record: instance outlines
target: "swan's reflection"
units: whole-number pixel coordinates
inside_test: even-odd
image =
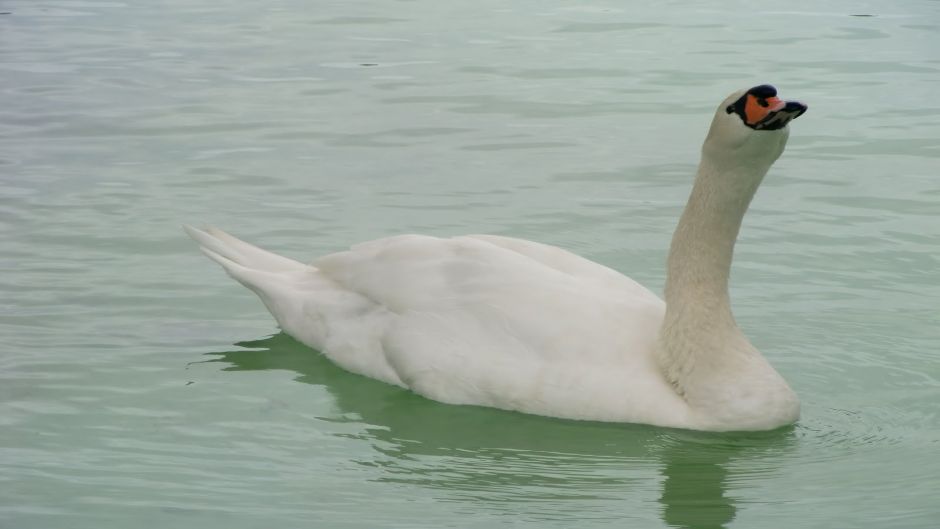
[[[749,436],[705,434],[633,425],[621,425],[559,420],[482,408],[439,404],[394,387],[344,372],[319,354],[281,334],[260,340],[238,343],[239,349],[215,354],[214,362],[228,362],[227,370],[287,369],[297,372],[299,381],[322,386],[335,397],[338,413],[323,420],[356,422],[364,425],[357,437],[373,445],[378,455],[360,464],[381,468],[380,481],[421,485],[442,491],[446,500],[484,502],[493,509],[555,519],[584,520],[587,514],[603,517],[607,521],[626,518],[644,527],[653,526],[658,515],[670,527],[697,528],[723,528],[737,513],[732,497],[727,494],[730,462],[785,449],[792,436],[785,432]],[[660,509],[648,509],[649,489],[660,489]]]

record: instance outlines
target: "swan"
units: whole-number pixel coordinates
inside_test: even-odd
[[[655,426],[712,431],[764,431],[793,423],[799,418],[799,401],[795,393],[739,329],[731,312],[728,284],[733,249],[743,215],[767,171],[785,149],[789,122],[807,111],[803,102],[781,100],[773,86],[761,85],[733,93],[719,105],[701,150],[701,159],[690,196],[673,235],[667,261],[664,301],[625,275],[556,247],[506,236],[470,235],[446,238],[409,234],[365,242],[306,264],[259,249],[218,229],[183,226],[203,252],[236,280],[257,294],[285,333],[320,352],[346,370],[399,386],[442,403],[483,406],[569,419],[650,424]]]

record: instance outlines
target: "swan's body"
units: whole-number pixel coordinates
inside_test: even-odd
[[[186,229],[209,257],[222,265],[231,276],[257,293],[286,333],[321,352],[347,370],[410,389],[428,398],[452,404],[472,404],[566,418],[639,423],[705,430],[762,430],[794,422],[800,409],[795,394],[738,329],[731,313],[727,290],[732,250],[744,211],[766,171],[782,152],[787,138],[786,122],[804,111],[779,101],[764,86],[734,94],[720,107],[703,149],[703,158],[690,200],[674,236],[669,259],[665,301],[622,274],[555,247],[507,237],[476,235],[444,239],[417,235],[403,235],[360,244],[347,251],[326,256],[308,265],[272,254],[217,230]],[[769,110],[754,118],[754,108],[733,106],[759,96]]]

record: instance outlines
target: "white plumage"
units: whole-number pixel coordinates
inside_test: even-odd
[[[267,252],[213,228],[201,230],[186,226],[188,234],[235,279],[258,294],[286,334],[320,351],[346,370],[404,387],[429,398],[452,404],[472,404],[566,418],[639,423],[710,430],[768,429],[795,421],[799,402],[784,381],[742,335],[734,323],[727,300],[727,269],[740,220],[764,173],[783,150],[787,129],[759,130],[748,126],[742,115],[725,110],[731,102],[752,96],[759,87],[731,95],[718,110],[706,143],[696,185],[672,244],[666,290],[669,305],[625,275],[556,247],[508,237],[473,235],[450,238],[404,235],[358,244],[348,251],[327,255],[308,265]],[[777,111],[767,113],[779,122]]]

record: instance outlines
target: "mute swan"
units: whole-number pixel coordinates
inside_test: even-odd
[[[732,315],[727,285],[733,249],[744,213],[768,169],[782,153],[789,135],[787,123],[807,110],[803,103],[779,100],[775,87],[763,85],[733,93],[719,106],[705,141],[692,191],[673,237],[668,257],[665,302],[641,285],[613,270],[553,246],[501,236],[472,235],[449,238],[403,235],[367,242],[306,264],[267,252],[216,229],[185,228],[205,254],[260,297],[285,332],[319,351],[347,370],[405,388],[443,403],[479,405],[563,418],[634,423],[713,431],[772,429],[798,420],[800,405],[795,393],[740,331]]]

